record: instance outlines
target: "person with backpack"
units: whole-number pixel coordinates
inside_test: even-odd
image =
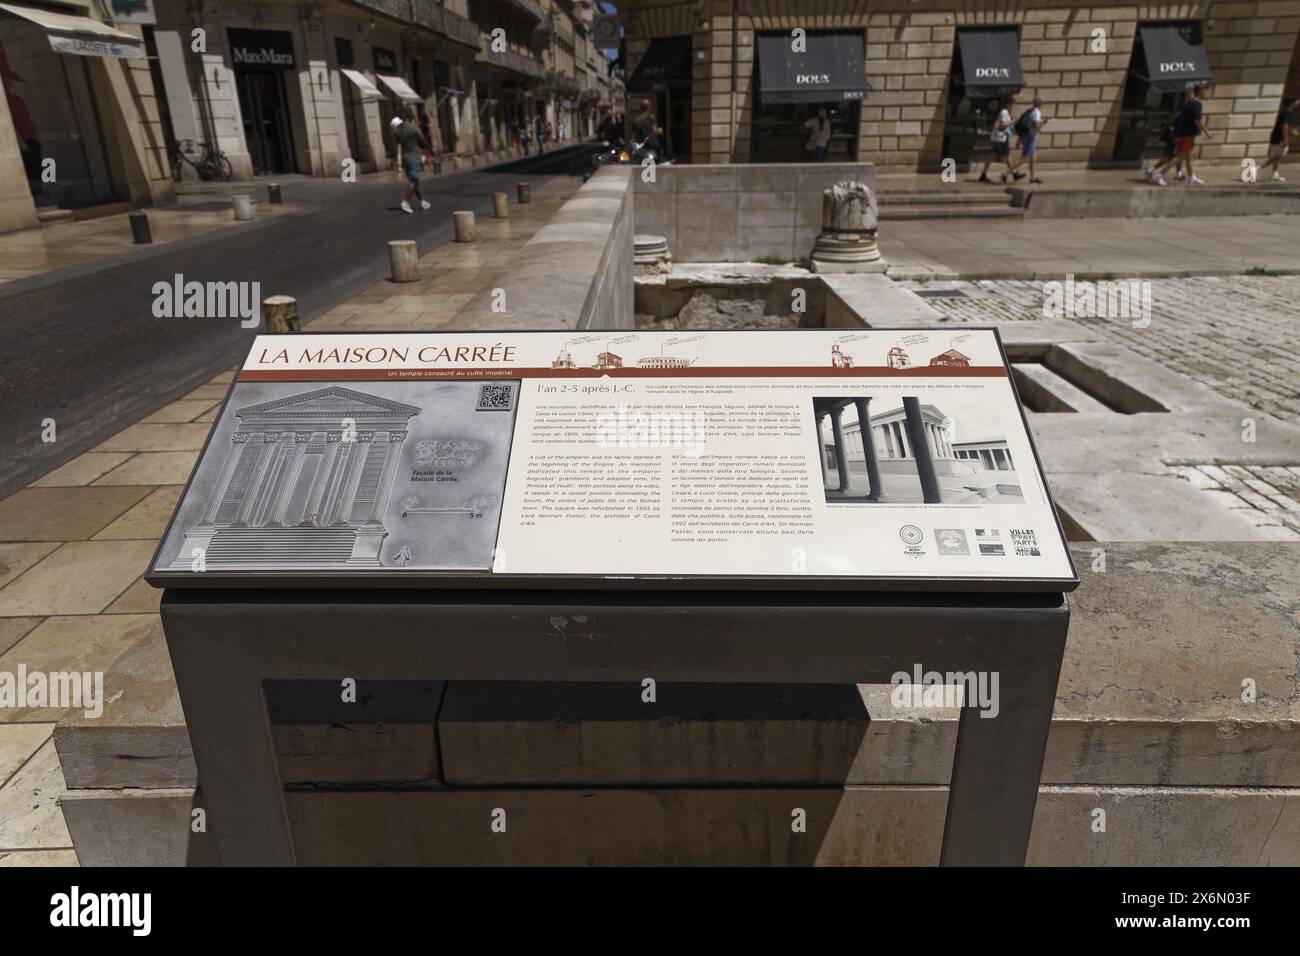
[[[1289,143],[1292,132],[1292,112],[1297,101],[1292,97],[1284,97],[1270,137],[1267,158],[1262,168],[1266,169],[1271,165],[1273,169],[1271,179],[1276,182],[1285,181],[1280,172],[1280,162],[1289,150]]]
[[[1181,108],[1168,116],[1160,128],[1160,139],[1162,146],[1162,155],[1159,163],[1153,163],[1144,169],[1144,174],[1147,180],[1158,185],[1165,185],[1165,179],[1156,171],[1158,166],[1162,168],[1172,162],[1175,168],[1176,179],[1181,180],[1185,177],[1182,161],[1176,150],[1176,130],[1181,112]]]
[[[1041,96],[1034,96],[1032,107],[1021,114],[1014,125],[1014,130],[1020,141],[1021,156],[1008,170],[1018,179],[1016,175],[1022,165],[1029,164],[1030,184],[1041,184],[1042,180],[1037,177],[1035,165],[1036,141],[1040,132],[1047,122],[1041,111],[1042,101]]]
[[[1013,171],[1010,159],[1010,136],[1013,125],[1010,109],[1014,103],[1014,94],[1008,94],[999,104],[1000,108],[994,123],[990,138],[992,150],[992,158],[985,163],[978,182],[989,183],[988,172],[993,161],[998,161],[1005,165],[1006,169],[1001,175],[1001,181],[1005,186],[1009,174],[1018,180],[1026,174]]]
[[[1158,185],[1166,185],[1162,174],[1174,161],[1181,160],[1187,169],[1187,185],[1199,185],[1205,182],[1194,174],[1192,159],[1198,134],[1204,134],[1207,139],[1213,137],[1203,119],[1203,104],[1204,86],[1197,85],[1192,88],[1190,97],[1178,113],[1174,124],[1175,146],[1175,160],[1166,160],[1155,167],[1152,175],[1153,181]]]

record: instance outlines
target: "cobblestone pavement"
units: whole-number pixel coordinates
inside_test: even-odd
[[[1296,346],[1295,314],[1300,303],[1300,276],[1214,276],[1147,280],[1151,288],[1151,322],[1141,329],[1124,319],[1073,319],[1138,353],[1259,410],[1288,421],[1300,419],[1300,350]],[[1044,319],[1045,283],[1034,280],[981,280],[909,285],[924,293],[928,304],[955,322],[988,323]],[[965,293],[951,298],[942,294],[948,290]]]
[[[1291,538],[1300,538],[1300,468],[1284,467],[1198,465],[1172,467],[1175,473],[1217,500],[1224,507],[1238,512],[1257,527],[1280,526],[1291,531]]]

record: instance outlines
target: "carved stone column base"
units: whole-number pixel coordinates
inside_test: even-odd
[[[884,273],[888,267],[887,261],[881,256],[875,239],[861,234],[833,234],[824,232],[816,239],[810,258],[810,268],[815,273]]]
[[[666,237],[639,234],[634,236],[634,275],[654,275],[667,274],[672,271],[672,261]]]

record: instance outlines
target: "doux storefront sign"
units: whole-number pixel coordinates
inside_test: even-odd
[[[292,36],[289,32],[230,28],[228,32],[233,67],[249,69],[292,69],[295,64]]]

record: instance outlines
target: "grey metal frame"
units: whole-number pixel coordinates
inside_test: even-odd
[[[393,679],[604,681],[887,683],[899,671],[997,671],[1001,680],[998,717],[982,718],[971,700],[960,717],[941,859],[944,865],[1022,865],[1025,859],[1068,625],[1069,607],[1062,594],[858,594],[820,593],[516,591],[480,592],[221,590],[167,590],[160,610],[198,769],[210,830],[224,865],[293,865],[296,858],[268,721],[263,682],[268,679]]]

